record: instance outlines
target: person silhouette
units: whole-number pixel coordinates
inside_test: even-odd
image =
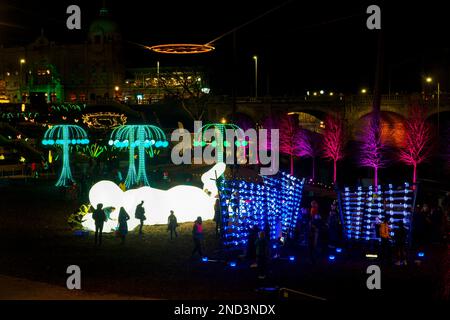
[[[263,230],[258,233],[258,238],[255,242],[256,254],[257,262],[258,274],[258,278],[260,279],[264,279],[266,278],[266,274],[268,250],[268,241],[266,238],[266,234]]]
[[[121,207],[119,213],[118,220],[119,224],[118,229],[121,239],[121,243],[123,244],[125,243],[125,239],[128,232],[128,226],[127,222],[130,218],[130,217],[123,207]]]
[[[170,237],[171,241],[173,238],[173,234],[175,234],[175,237],[179,237],[178,236],[176,229],[178,226],[177,219],[175,215],[173,210],[171,210],[168,219],[168,231],[170,231]]]
[[[140,220],[139,233],[139,235],[142,235],[142,230],[144,222],[146,219],[145,214],[145,210],[143,206],[144,202],[145,201],[141,201],[141,203],[137,205],[135,213],[135,218],[139,220]]]
[[[103,209],[103,204],[99,203],[93,213],[92,216],[95,222],[95,245],[101,245],[102,243],[102,234],[104,223],[107,219],[106,215]]]
[[[192,232],[194,244],[194,248],[192,252],[192,258],[197,251],[202,258],[203,256],[202,247],[202,243],[201,243],[204,237],[203,230],[202,222],[202,218],[198,217],[194,224]]]
[[[221,215],[221,211],[220,200],[218,197],[217,199],[214,206],[214,216],[215,228],[216,236],[218,236],[220,235]]]

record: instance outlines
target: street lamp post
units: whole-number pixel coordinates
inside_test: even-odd
[[[259,98],[258,97],[258,56],[254,55],[253,58],[255,62],[255,99]]]
[[[438,136],[440,132],[440,83],[438,80],[437,87],[437,122]]]
[[[440,83],[438,80],[437,85],[437,132],[439,136],[440,128]],[[427,77],[426,80],[427,83],[432,83],[433,81],[433,79],[431,77]]]
[[[23,66],[26,62],[26,60],[22,58],[22,59],[19,60],[20,69],[19,78],[20,76],[19,87],[20,85],[19,91],[20,97],[20,101],[23,102],[22,94],[23,78]]]
[[[160,79],[160,61],[157,61],[157,99],[159,102],[160,89],[159,85]]]

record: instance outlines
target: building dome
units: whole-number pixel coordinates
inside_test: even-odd
[[[49,46],[50,43],[48,39],[44,34],[44,30],[42,28],[41,31],[41,35],[33,42],[31,46],[36,48],[38,47],[42,47]]]
[[[117,39],[120,37],[118,25],[115,21],[112,20],[109,10],[106,8],[101,8],[99,17],[92,22],[89,28],[89,34],[91,38],[96,36],[100,36],[106,39]]]

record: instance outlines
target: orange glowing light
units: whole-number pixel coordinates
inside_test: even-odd
[[[206,53],[211,51],[216,48],[208,44],[161,44],[163,45],[147,46],[145,47],[152,51],[157,53],[168,54],[195,54]]]

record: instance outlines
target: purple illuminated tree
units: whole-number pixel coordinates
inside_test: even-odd
[[[374,172],[374,184],[376,188],[378,185],[378,170],[386,166],[387,162],[385,158],[386,151],[386,147],[381,138],[381,125],[379,115],[380,114],[374,113],[370,116],[368,124],[360,133],[360,147],[359,162],[360,166],[365,167],[369,167],[373,168]]]
[[[332,116],[328,116],[324,122],[325,127],[323,131],[323,158],[329,159],[333,161],[333,182],[336,183],[337,171],[337,161],[341,160],[344,156],[344,149],[346,141],[346,137],[344,131],[344,127],[342,118]]]
[[[416,183],[417,179],[417,166],[427,160],[430,156],[432,152],[432,140],[433,136],[430,124],[426,122],[425,110],[417,106],[413,106],[410,111],[409,116],[405,123],[405,146],[400,149],[399,156],[400,161],[408,165],[413,166],[413,183]]]
[[[323,142],[323,138],[321,134],[305,129],[301,129],[298,135],[298,139],[297,144],[300,151],[300,157],[312,158],[312,180],[315,180],[316,176],[316,160],[322,153],[323,148],[322,146]]]

